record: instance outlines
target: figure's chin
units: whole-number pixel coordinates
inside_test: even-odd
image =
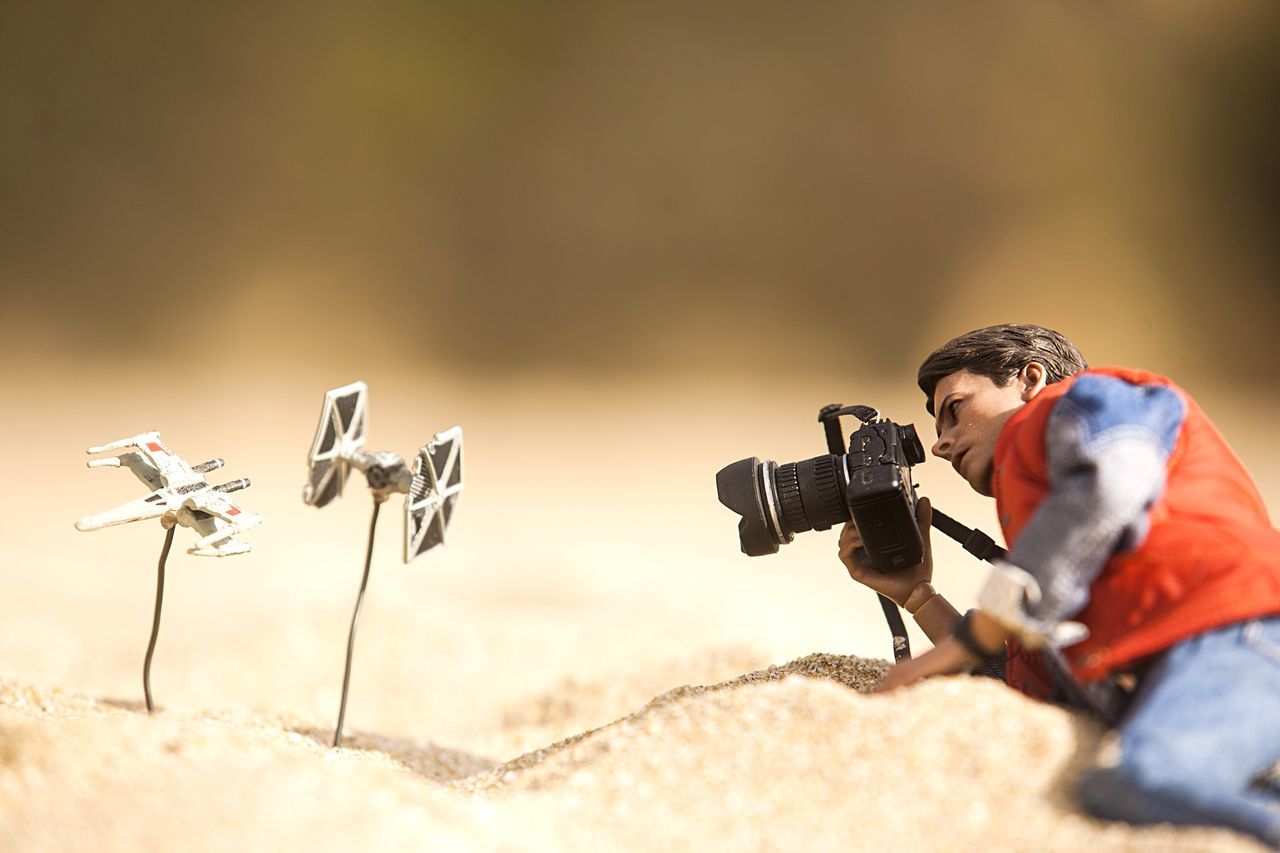
[[[994,497],[994,492],[992,482],[993,481],[991,466],[985,466],[979,473],[975,479],[970,479],[970,484],[973,489],[980,494],[987,497]]]

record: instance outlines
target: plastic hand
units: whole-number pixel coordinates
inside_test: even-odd
[[[892,572],[882,572],[867,564],[865,551],[861,551],[862,539],[853,521],[846,523],[841,533],[838,546],[840,559],[845,566],[851,578],[902,606],[919,583],[931,581],[933,568],[930,537],[931,505],[928,498],[921,497],[916,504],[916,520],[922,536],[924,547],[922,561],[917,565]]]
[[[948,638],[921,656],[904,661],[892,667],[876,688],[876,692],[887,692],[907,686],[924,678],[967,671],[974,665],[975,660],[959,642],[952,638]]]

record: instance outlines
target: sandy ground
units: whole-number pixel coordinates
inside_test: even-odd
[[[842,396],[926,426],[914,397],[813,387],[761,390],[742,383],[650,380],[603,386],[531,378],[507,385],[379,372],[371,362],[340,375],[314,369],[249,387],[167,375],[161,399],[137,363],[111,383],[66,363],[16,371],[1,436],[12,452],[0,505],[5,521],[0,606],[0,850],[232,849],[964,849],[1253,850],[1232,833],[1104,825],[1081,816],[1071,802],[1072,781],[1096,754],[1100,732],[1090,721],[1030,702],[980,678],[940,679],[891,696],[862,695],[880,674],[889,644],[876,601],[849,581],[834,558],[834,533],[804,535],[776,556],[752,560],[738,554],[734,518],[714,500],[715,469],[745,455],[794,460],[822,451],[816,408]],[[356,649],[344,749],[331,750],[346,640],[365,544],[370,499],[357,480],[340,502],[319,511],[300,504],[304,460],[325,387],[366,379],[372,394],[371,448],[410,453],[434,432],[457,422],[466,429],[468,482],[448,546],[402,566],[398,498],[383,513]],[[253,478],[241,503],[265,516],[249,555],[221,560],[187,556],[191,531],[180,530],[169,562],[163,621],[151,679],[159,713],[143,710],[141,678],[162,532],[157,522],[82,534],[73,520],[143,494],[127,471],[84,469],[84,448],[151,428],[192,463],[222,455],[228,464],[211,479]],[[990,529],[992,511],[936,462],[918,469],[922,490],[955,516]],[[937,586],[964,608],[982,573],[955,545],[939,543]],[[1261,430],[1238,430],[1237,448],[1251,465],[1267,448]]]

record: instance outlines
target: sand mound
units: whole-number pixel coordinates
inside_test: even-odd
[[[456,735],[458,745],[486,755],[510,756],[533,752],[545,746],[606,726],[651,701],[655,695],[671,692],[671,685],[697,685],[714,684],[742,673],[766,668],[769,660],[758,651],[740,646],[709,649],[694,656],[649,661],[637,668],[607,677],[572,676],[560,679],[549,689],[508,701],[493,714],[480,715],[474,726]]]
[[[291,717],[230,712],[145,714],[134,705],[15,682],[0,682],[0,849],[129,850],[147,846],[193,849],[608,849],[945,849],[1248,850],[1255,845],[1224,832],[1132,828],[1090,821],[1073,809],[1070,794],[1074,779],[1096,751],[1101,731],[1091,720],[1030,702],[983,678],[938,679],[890,696],[864,695],[883,673],[884,662],[832,655],[815,655],[719,683],[668,690],[620,719],[508,760],[438,744],[355,733],[350,748],[328,750],[329,728]],[[596,701],[530,703],[507,719],[523,735],[592,714],[626,689],[581,683],[576,694]]]

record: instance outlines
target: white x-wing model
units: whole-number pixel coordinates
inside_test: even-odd
[[[153,431],[88,449],[89,454],[119,451],[126,452],[90,460],[87,467],[127,467],[152,491],[149,495],[98,514],[83,517],[75,525],[78,530],[86,531],[159,517],[166,530],[178,525],[194,529],[201,536],[187,552],[197,556],[229,556],[248,552],[252,545],[234,540],[236,535],[261,523],[261,515],[243,511],[228,495],[251,485],[248,479],[238,479],[214,487],[201,475],[224,466],[223,460],[217,458],[192,467],[160,441],[158,432]]]
[[[351,467],[363,472],[375,501],[381,503],[397,492],[406,493],[403,562],[408,563],[436,545],[442,544],[457,501],[463,487],[462,456],[462,429],[455,426],[437,434],[417,452],[411,473],[405,460],[394,452],[368,452],[364,450],[368,413],[368,393],[366,384],[360,381],[326,392],[321,416],[308,461],[308,480],[304,487],[303,499],[306,504],[323,507],[342,494]]]

